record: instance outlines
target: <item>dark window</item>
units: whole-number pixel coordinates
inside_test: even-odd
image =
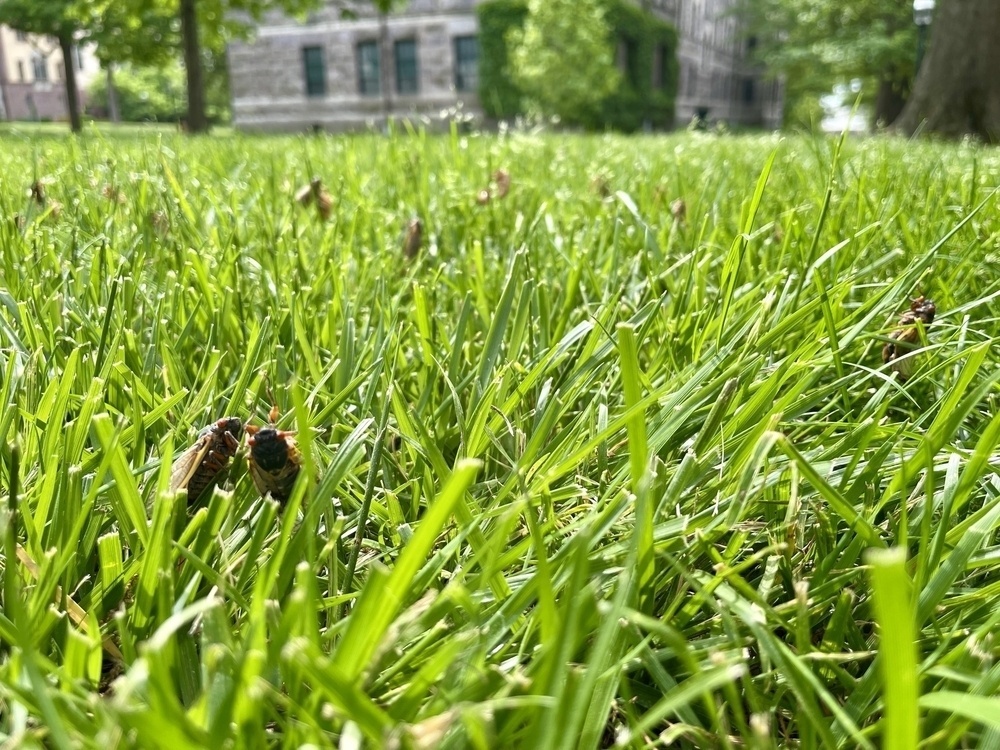
[[[744,104],[752,104],[755,100],[755,81],[751,78],[745,78],[743,82],[743,89],[742,96]]]
[[[82,55],[81,47],[77,45],[73,47],[74,57],[75,61],[77,70],[84,70],[84,63]]]
[[[652,75],[653,79],[652,83],[655,90],[661,90],[666,87],[669,74],[669,65],[667,52],[664,44],[658,44],[654,49],[653,66]]]
[[[637,55],[637,46],[635,41],[627,37],[623,37],[619,39],[616,56],[616,64],[626,82],[633,87],[638,87],[639,83],[639,77],[637,73],[638,56]]]
[[[25,72],[24,60],[18,60],[17,64],[20,82],[24,83],[26,79]]]
[[[754,52],[758,45],[758,38],[755,36],[750,36],[747,41],[747,48],[748,52]]]
[[[359,88],[360,94],[374,96],[380,94],[380,60],[378,43],[374,41],[359,42],[357,49],[358,53]]]
[[[478,40],[475,36],[456,37],[454,41],[455,55],[455,86],[458,91],[476,91],[478,87],[478,59],[479,55]]]
[[[418,67],[416,41],[409,38],[409,40],[399,40],[394,43],[396,81],[396,89],[399,94],[415,94],[418,90]]]
[[[33,74],[35,82],[48,82],[48,73],[46,63],[46,59],[40,55],[35,54],[32,58]]]
[[[26,32],[22,31],[16,31],[16,40],[22,42],[27,41],[27,36]]]
[[[316,46],[303,47],[303,58],[306,95],[311,96],[323,96],[326,92],[326,81],[324,57],[322,47]]]

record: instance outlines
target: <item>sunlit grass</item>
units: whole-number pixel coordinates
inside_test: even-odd
[[[919,736],[931,747],[987,747],[997,739],[1000,524],[996,348],[1000,250],[996,152],[972,146],[920,144],[689,135],[637,138],[512,134],[190,139],[171,133],[126,137],[101,131],[76,140],[0,133],[5,169],[0,186],[0,471],[5,502],[0,731],[15,745],[103,747],[345,746],[570,748],[675,743],[700,747],[887,747],[886,733],[920,716]],[[221,489],[192,511],[166,491],[170,462],[204,426],[227,414],[264,424],[274,398],[303,452],[303,474],[286,508],[259,498],[240,455]],[[900,386],[879,353],[899,314],[918,293],[934,299],[938,312],[913,377]],[[316,174],[334,198],[328,221],[293,197]],[[510,194],[479,206],[475,199],[499,167],[511,172]],[[414,216],[423,220],[423,247],[412,262],[403,257],[404,234]]]

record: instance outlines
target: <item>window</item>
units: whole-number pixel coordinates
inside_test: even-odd
[[[742,96],[744,104],[752,104],[755,100],[755,81],[751,78],[745,78],[743,82],[743,89]]]
[[[358,53],[359,90],[362,95],[378,95],[380,91],[380,64],[378,43],[374,41],[359,42],[357,49]]]
[[[45,58],[38,54],[32,56],[33,75],[35,82],[48,82],[48,73]]]
[[[628,84],[634,87],[638,87],[638,78],[636,69],[637,61],[637,46],[635,41],[626,37],[619,38],[616,54],[616,64],[624,79]]]
[[[667,81],[669,72],[668,63],[668,58],[664,44],[657,44],[654,49],[652,77],[653,90],[661,90],[665,88]]]
[[[81,47],[79,46],[74,46],[73,51],[73,56],[75,61],[76,69],[82,71],[84,68],[84,64]]]
[[[28,38],[26,32],[22,31],[16,31],[16,40],[20,42],[26,42]]]
[[[476,36],[461,36],[454,39],[455,60],[455,88],[459,91],[476,91],[478,87],[478,40]]]
[[[18,59],[17,64],[20,82],[24,83],[26,80],[24,60],[19,60]]]
[[[311,46],[302,48],[305,80],[305,88],[307,96],[323,96],[326,92],[326,82],[325,67],[322,47],[316,46]]]
[[[413,94],[417,93],[419,85],[418,81],[419,77],[416,44],[414,39],[396,41],[394,45],[396,82],[396,89],[399,94]]]

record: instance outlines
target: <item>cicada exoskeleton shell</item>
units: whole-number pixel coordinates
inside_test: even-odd
[[[408,224],[406,236],[403,247],[403,254],[406,259],[411,260],[417,257],[421,249],[422,243],[423,224],[419,218],[414,218]]]
[[[890,340],[884,346],[882,352],[883,363],[889,364],[901,382],[905,382],[912,376],[916,363],[916,357],[912,354],[919,348],[921,335],[920,326],[928,326],[933,322],[936,312],[936,307],[933,301],[921,296],[911,301],[910,309],[901,316],[894,331],[889,336]]]

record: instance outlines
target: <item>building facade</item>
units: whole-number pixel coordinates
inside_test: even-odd
[[[21,32],[5,26],[0,26],[0,120],[68,120],[68,111],[62,54],[58,41],[54,38]],[[89,46],[74,46],[73,51],[78,87],[83,105],[84,91],[99,71],[100,65]]]
[[[387,18],[379,17],[371,2],[338,0],[311,14],[303,24],[275,13],[265,18],[250,41],[232,43],[228,49],[234,126],[247,130],[358,129],[382,121],[386,117],[452,117],[458,112],[471,116],[482,116],[478,95],[479,46],[476,7],[482,0],[411,0]],[[639,5],[672,23],[678,31],[680,71],[676,104],[676,123],[683,126],[694,117],[757,126],[776,127],[781,120],[782,93],[778,84],[764,81],[761,71],[748,60],[753,44],[740,31],[738,20],[729,12],[736,0],[642,0]]]
[[[735,11],[738,0],[647,0],[645,5],[672,23],[678,31],[679,44],[678,55],[679,68],[676,107],[676,122],[681,125],[697,117],[743,125],[778,128],[782,121],[784,97],[781,81],[765,77],[760,66],[752,60],[756,40],[744,34]]]

